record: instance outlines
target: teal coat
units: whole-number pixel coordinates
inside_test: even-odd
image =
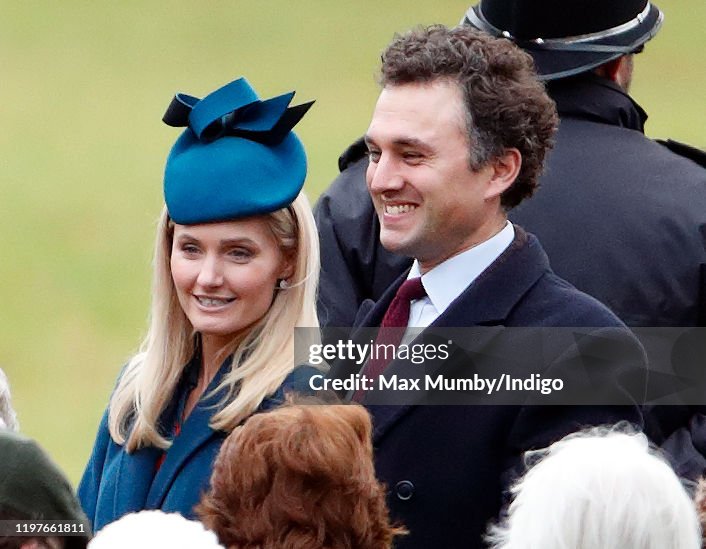
[[[209,423],[216,410],[221,395],[217,394],[201,400],[181,427],[159,468],[157,464],[164,451],[150,446],[130,453],[112,440],[108,431],[107,410],[103,416],[91,455],[78,489],[79,500],[95,531],[128,513],[149,509],[158,509],[168,512],[178,512],[190,519],[194,517],[193,509],[208,487],[213,463],[227,433],[211,429]],[[308,366],[300,366],[293,371],[274,394],[263,401],[258,411],[266,411],[282,403],[286,392],[311,393],[309,378],[320,371]],[[171,426],[180,414],[187,395],[184,379],[177,390],[177,397],[162,417],[161,424]],[[204,394],[208,395],[219,383],[227,368],[222,367]],[[187,367],[185,377],[190,374]]]

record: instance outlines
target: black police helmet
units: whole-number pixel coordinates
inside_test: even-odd
[[[575,75],[637,50],[657,33],[662,24],[664,16],[657,6],[646,0],[481,0],[479,4],[469,8],[462,22],[492,35],[512,40],[533,57],[540,79],[549,80]]]

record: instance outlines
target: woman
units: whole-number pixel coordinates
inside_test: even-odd
[[[301,191],[306,173],[306,158],[302,145],[291,130],[312,104],[289,107],[293,92],[261,102],[245,79],[236,80],[201,100],[179,93],[163,118],[171,126],[188,126],[168,156],[164,179],[165,208],[157,232],[150,327],[140,352],[124,368],[102,421],[95,445],[79,488],[80,501],[96,530],[128,513],[150,508],[193,516],[192,508],[208,485],[212,463],[226,435],[251,414],[277,406],[288,392],[309,392],[308,380],[317,371],[309,367],[295,368],[293,337],[295,326],[318,326],[315,310],[315,297],[318,274],[318,243],[310,207]]]
[[[313,549],[389,549],[396,536],[406,533],[402,528],[391,526],[385,501],[385,489],[376,479],[373,464],[370,417],[361,405],[312,405],[298,404],[285,406],[249,419],[228,436],[215,462],[210,489],[197,508],[197,514],[206,526],[217,534],[222,544],[230,549],[265,547],[272,549],[308,548]]]

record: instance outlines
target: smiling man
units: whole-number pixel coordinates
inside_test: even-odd
[[[434,27],[415,31],[397,39],[383,55],[382,88],[365,139],[370,159],[365,179],[380,223],[380,241],[387,250],[416,259],[407,280],[421,276],[426,295],[412,303],[410,326],[423,327],[432,323],[475,279],[505,253],[504,263],[522,251],[531,265],[547,262],[539,243],[507,220],[507,211],[533,193],[557,123],[556,108],[536,78],[529,57],[506,41],[492,39],[470,29]],[[590,310],[597,308],[614,319],[607,311],[592,301]]]
[[[508,225],[501,203],[501,194],[510,187],[518,175],[521,164],[521,154],[517,148],[511,146],[491,161],[472,162],[469,158],[470,144],[461,87],[448,77],[429,82],[392,84],[383,88],[365,139],[369,150],[370,161],[367,173],[367,182],[381,226],[380,239],[385,248],[396,253],[416,258],[421,272],[425,273],[447,260],[492,238]],[[551,134],[552,108],[546,101],[545,130],[547,136]]]
[[[557,124],[556,108],[536,78],[530,57],[510,43],[465,27],[451,29],[435,26],[398,36],[383,54],[382,89],[365,138],[370,160],[365,179],[380,223],[380,241],[387,250],[413,257],[414,265],[375,302],[365,302],[358,314],[358,327],[387,327],[458,328],[486,326],[559,328],[618,328],[627,356],[633,357],[639,371],[644,365],[639,344],[622,330],[625,326],[604,306],[555,275],[538,240],[507,220],[507,211],[533,193]],[[523,452],[550,443],[581,427],[626,419],[640,425],[641,415],[636,406],[530,406],[524,401],[513,406],[493,405],[468,406],[422,405],[387,406],[368,389],[350,395],[370,408],[375,427],[374,441],[377,476],[389,487],[389,510],[411,533],[399,541],[399,547],[481,547],[486,524],[500,511],[503,489],[520,468]],[[537,371],[521,370],[523,377],[548,372],[565,373],[577,356],[574,342],[554,336],[545,349],[552,360],[531,363]],[[369,378],[411,377],[411,365],[395,356],[388,364],[371,358],[360,373]],[[586,357],[599,356],[600,389],[616,387],[620,365],[603,360],[603,354],[588,352]],[[343,362],[332,365],[332,377],[348,377],[361,368]],[[472,375],[475,365],[462,356],[454,366],[467,377]],[[363,328],[352,335],[354,340],[370,337]]]

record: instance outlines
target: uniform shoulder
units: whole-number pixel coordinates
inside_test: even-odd
[[[332,218],[339,220],[343,218],[355,220],[356,224],[360,224],[362,219],[367,219],[373,215],[373,208],[368,194],[365,177],[368,164],[366,153],[367,149],[361,138],[350,146],[339,159],[339,166],[342,170],[328,187],[321,194],[314,208],[317,224],[321,230],[322,218]],[[358,145],[362,143],[363,151]]]
[[[347,147],[347,149],[339,156],[338,163],[339,171],[343,172],[345,170],[352,164],[357,162],[365,157],[367,152],[367,148],[363,136]]]
[[[684,143],[670,139],[663,140],[658,138],[656,142],[667,148],[672,152],[678,155],[689,159],[701,166],[701,167],[706,168],[706,151]]]

